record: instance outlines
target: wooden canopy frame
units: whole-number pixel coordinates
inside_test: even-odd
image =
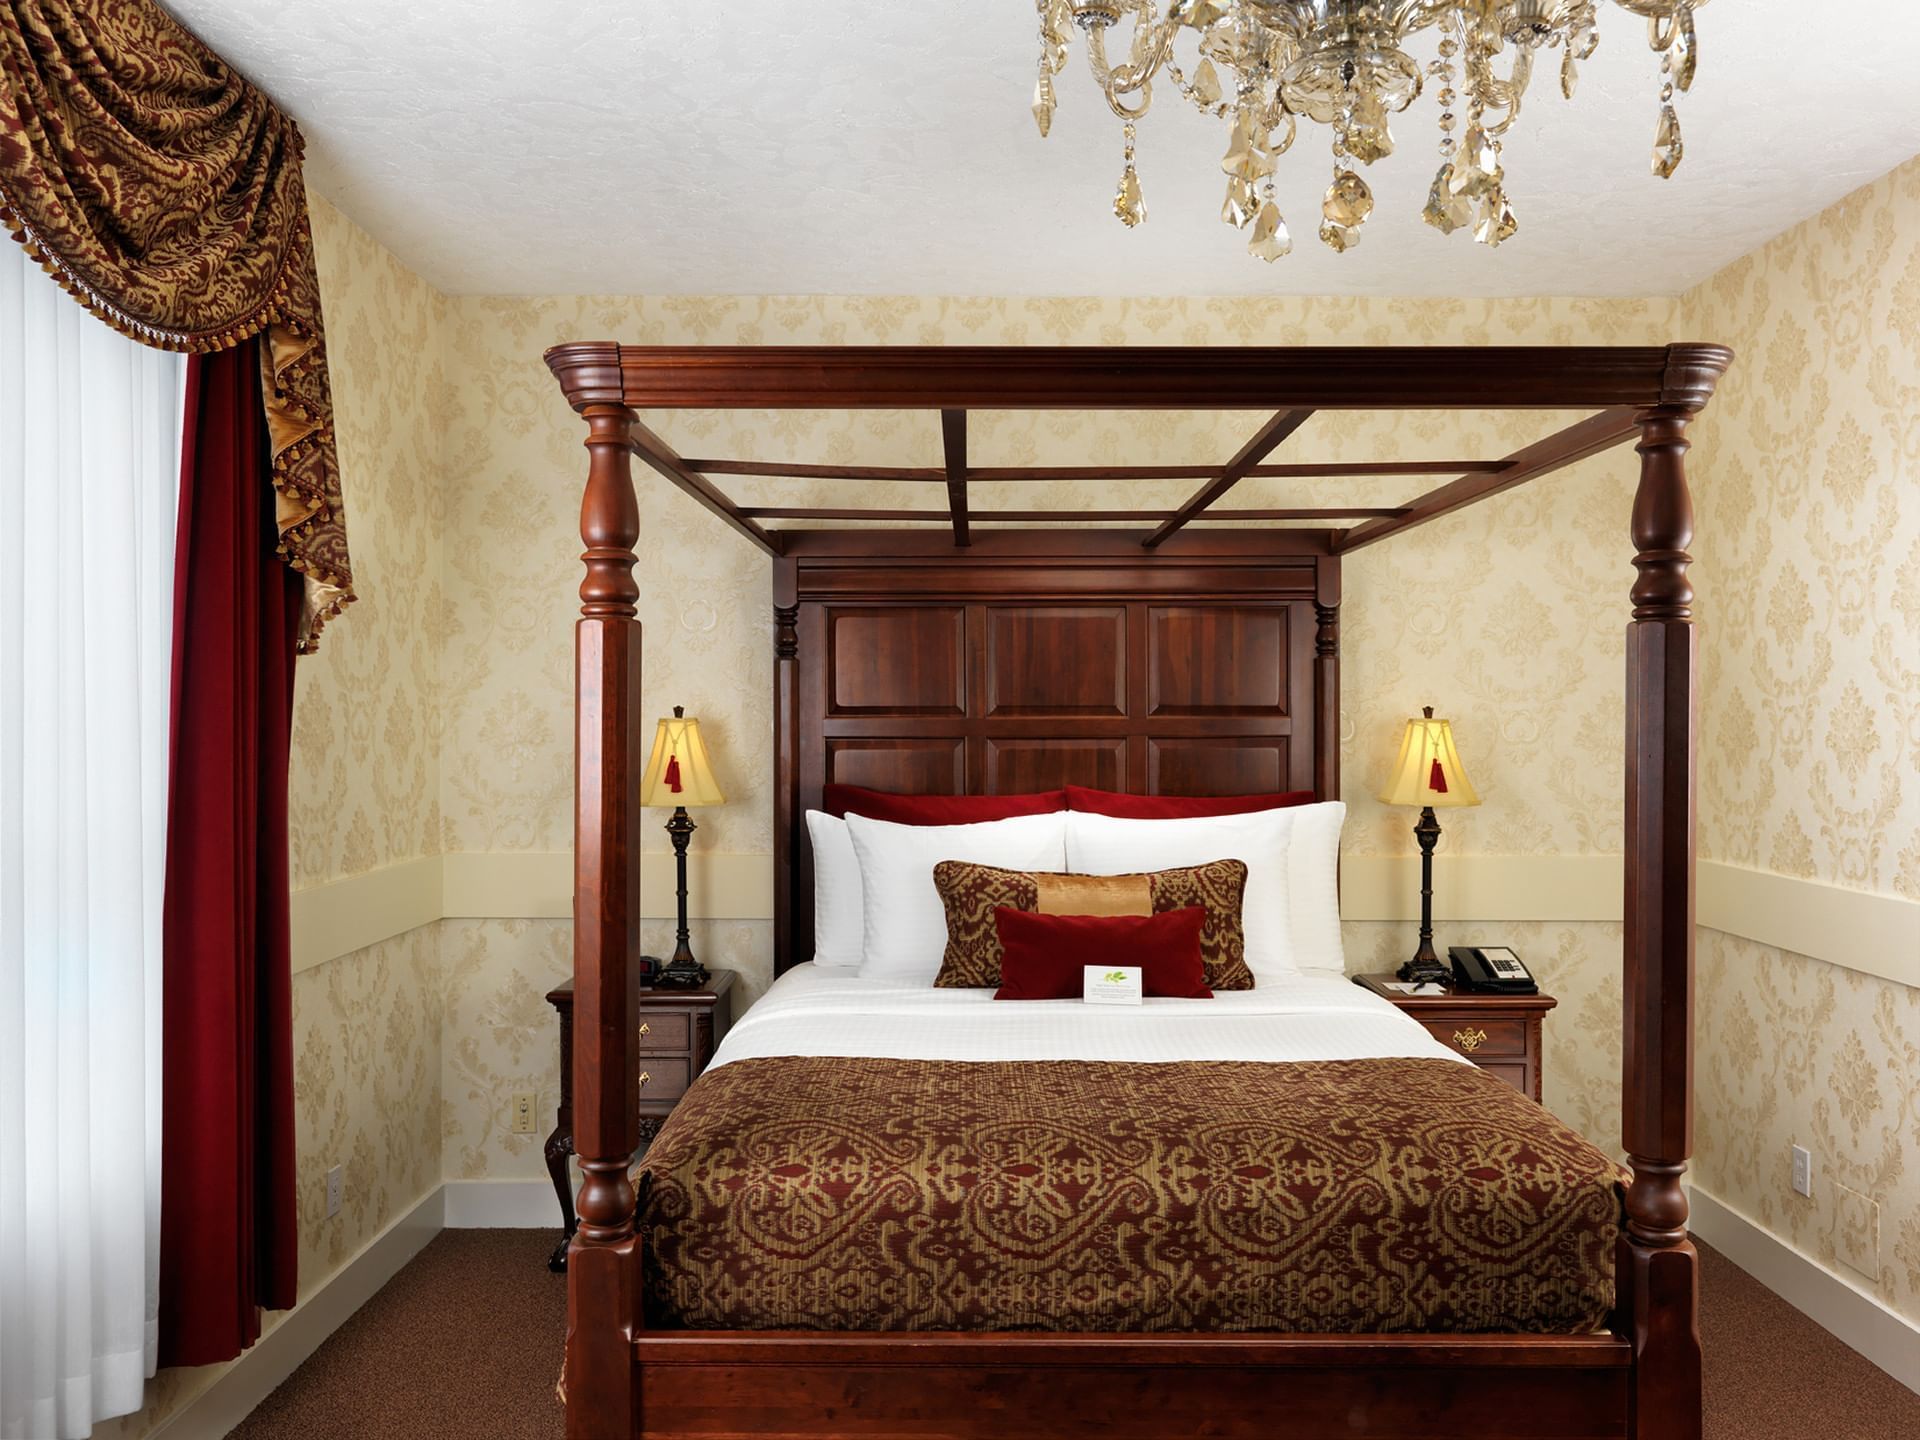
[[[1696,637],[1687,572],[1694,517],[1685,474],[1686,431],[1733,357],[1716,344],[1591,348],[666,348],[595,342],[555,346],[545,359],[588,429],[577,661],[578,742],[575,853],[575,1140],[583,1176],[570,1264],[566,1381],[569,1436],[762,1435],[1180,1434],[1403,1437],[1518,1436],[1697,1440],[1701,1426],[1696,1270],[1681,1179],[1692,1145]],[[1143,563],[1177,564],[1175,536],[1198,523],[1322,522],[1274,532],[1274,550],[1339,557],[1635,438],[1641,471],[1630,523],[1634,579],[1627,637],[1623,1137],[1633,1171],[1617,1258],[1617,1309],[1611,1333],[1587,1336],[890,1334],[645,1331],[636,1195],[627,1173],[637,1143],[640,810],[636,782],[646,755],[634,547],[641,529],[631,463],[636,456],[772,557],[801,544],[763,520],[936,522],[967,548],[992,524],[1053,518],[1137,522]],[[1230,460],[1169,467],[982,468],[968,463],[966,411],[977,409],[1259,409],[1270,416]],[[635,412],[665,409],[919,409],[941,413],[942,464],[922,467],[839,467],[678,456]],[[1588,418],[1501,459],[1333,465],[1268,461],[1316,409],[1580,409]],[[1048,512],[974,510],[970,482],[1128,478],[1198,480],[1194,493],[1172,510]],[[1403,507],[1215,508],[1245,478],[1431,473],[1454,477]],[[742,507],[708,477],[759,474],[943,487],[940,509]]]

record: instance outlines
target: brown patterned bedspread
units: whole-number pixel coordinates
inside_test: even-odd
[[[1617,1168],[1606,1156],[1501,1081],[1468,1066],[1432,1059],[1281,1063],[945,1062],[800,1057],[740,1060],[700,1077],[665,1125],[644,1161],[652,1180],[644,1206],[648,1327],[884,1330],[1585,1332],[1600,1326],[1612,1302],[1614,1245],[1621,1217]]]

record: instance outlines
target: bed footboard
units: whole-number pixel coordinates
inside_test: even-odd
[[[1244,1437],[1248,1440],[1458,1440],[1619,1440],[1627,1435],[1632,1349],[1616,1336],[1102,1336],[735,1332],[656,1332],[638,1340],[636,1354],[643,1437],[815,1437],[829,1435],[951,1440],[967,1437]]]

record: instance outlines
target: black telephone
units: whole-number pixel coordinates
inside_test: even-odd
[[[1537,983],[1514,951],[1505,947],[1470,947],[1456,946],[1449,949],[1456,989],[1507,994],[1538,994]]]

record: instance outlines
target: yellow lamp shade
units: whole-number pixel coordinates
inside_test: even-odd
[[[1423,717],[1408,720],[1400,751],[1380,798],[1386,804],[1440,808],[1476,806],[1481,802],[1457,755],[1449,720],[1433,718],[1432,707],[1425,707]]]
[[[654,743],[641,786],[641,803],[645,806],[701,807],[724,804],[724,797],[717,782],[696,718],[682,716],[681,707],[675,706],[675,716],[658,720]]]

